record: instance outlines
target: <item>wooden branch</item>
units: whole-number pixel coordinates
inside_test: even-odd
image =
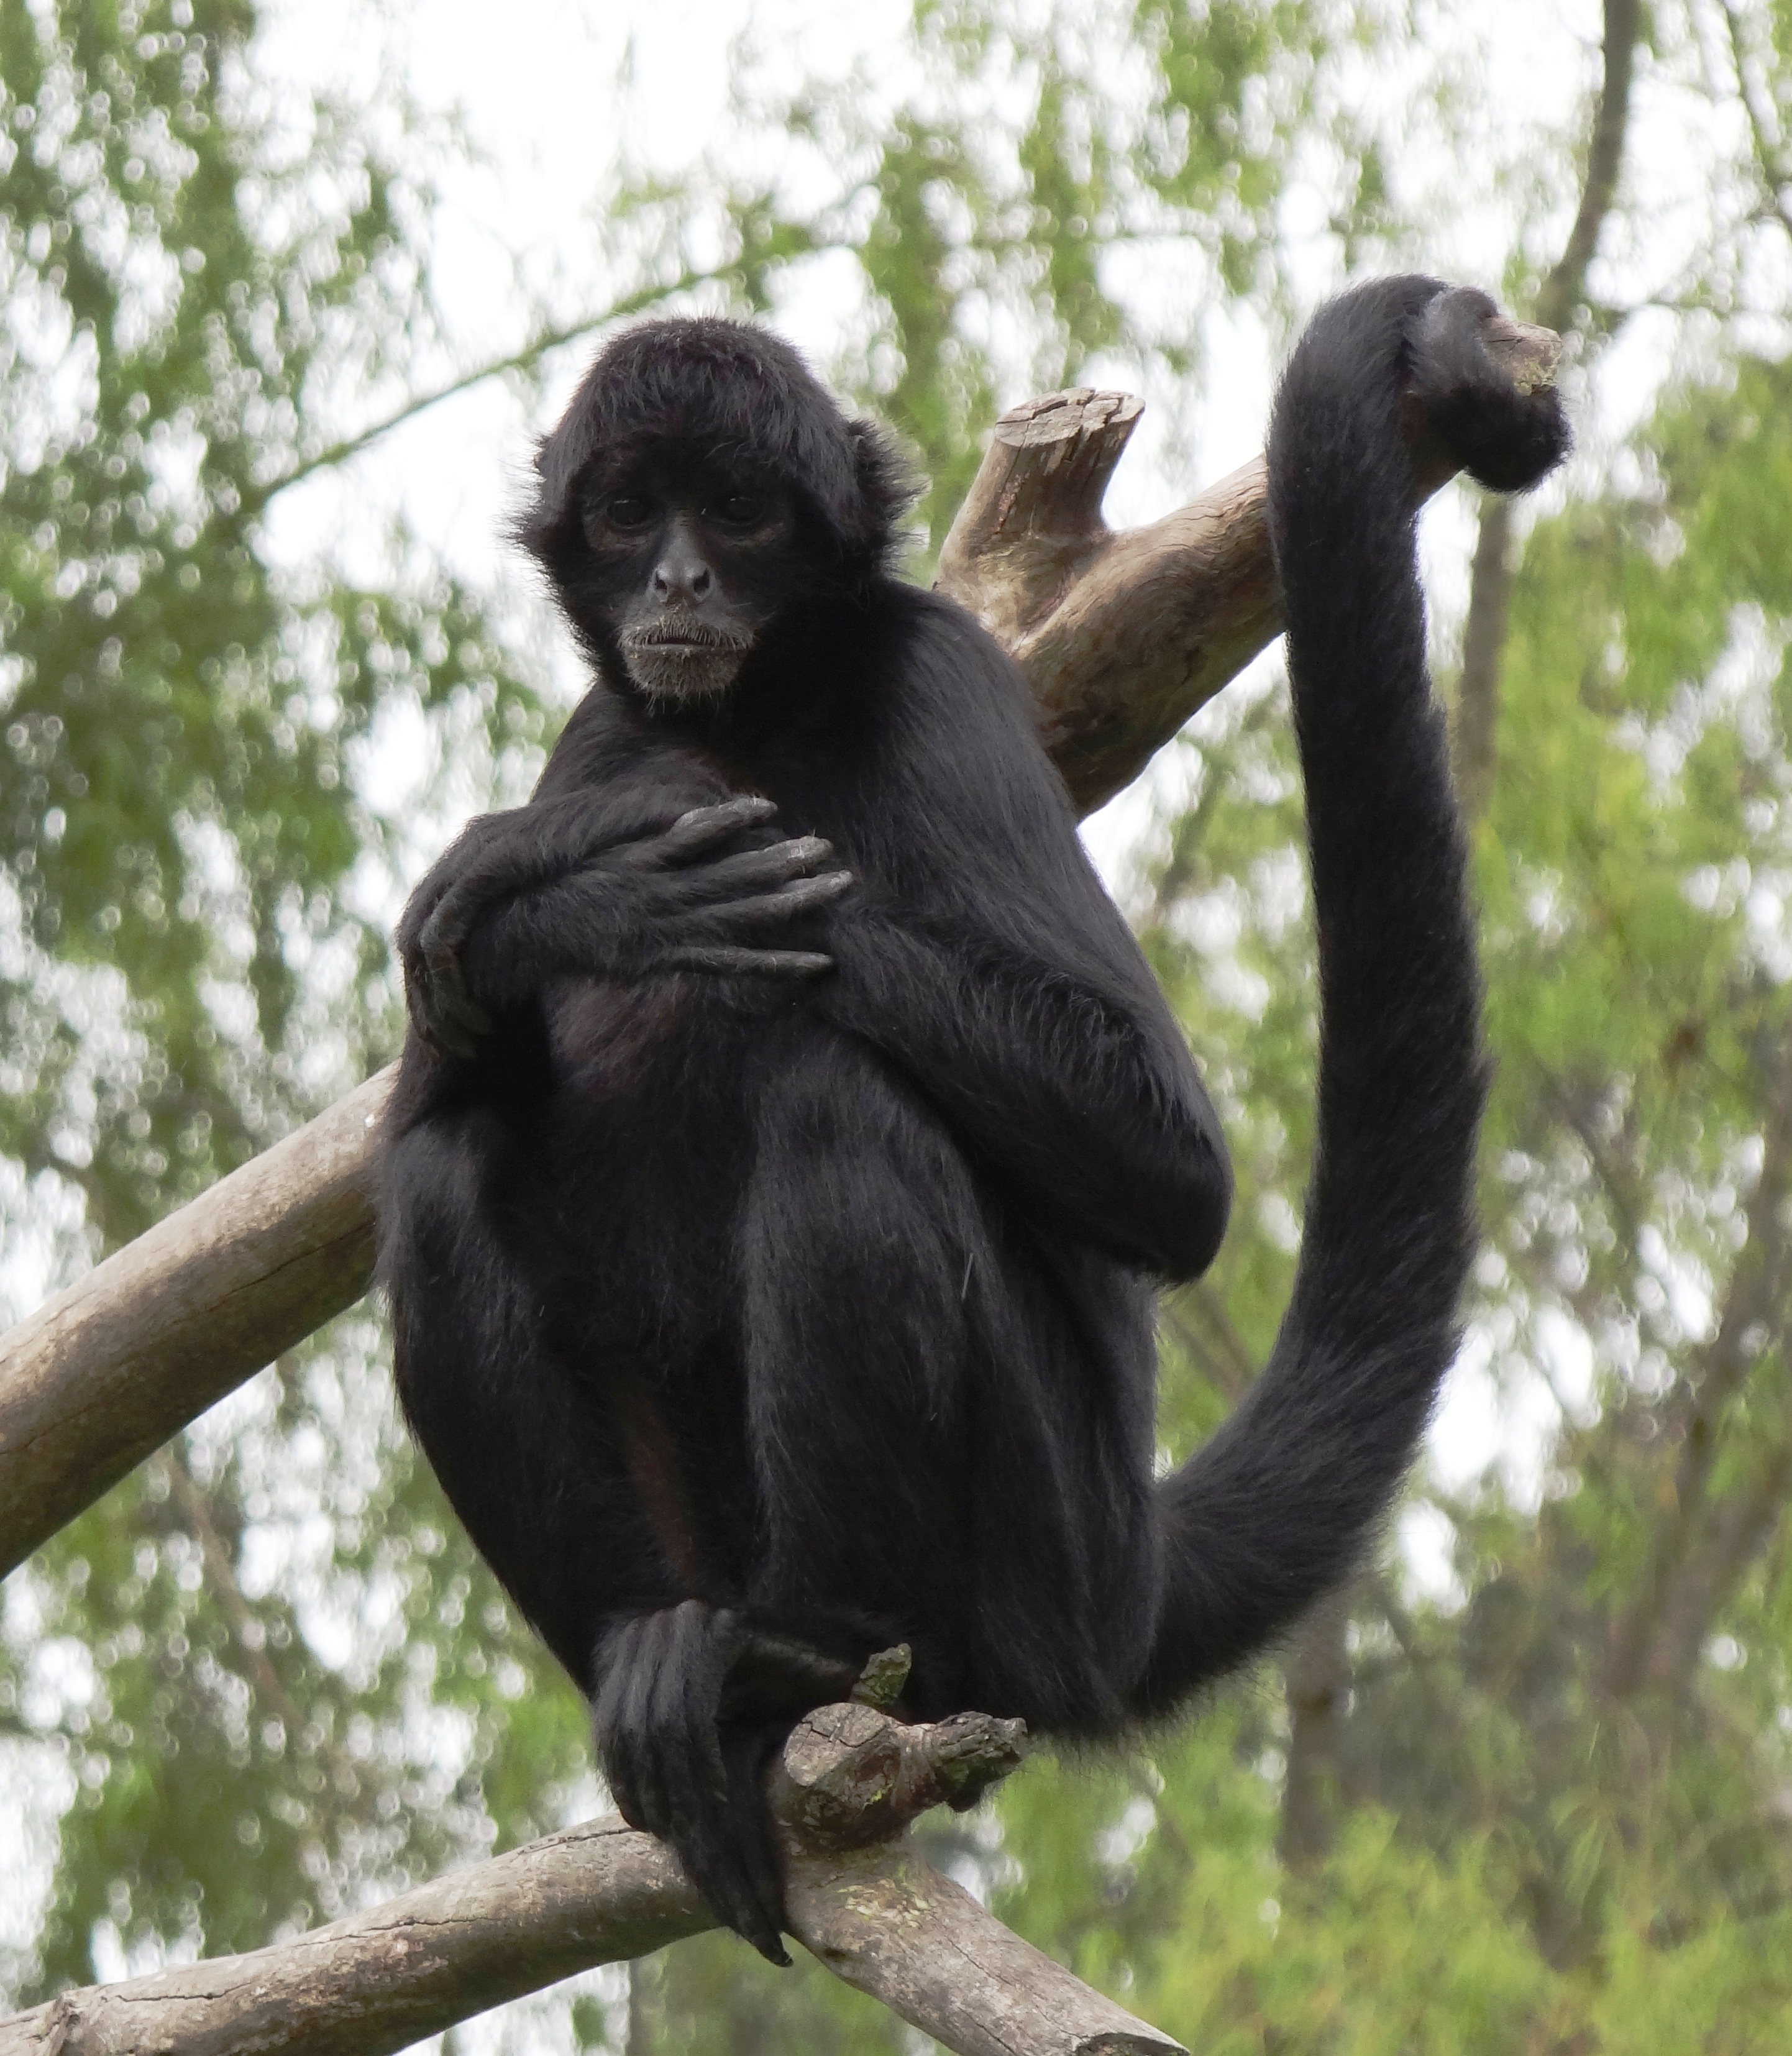
[[[1106,486],[1143,409],[1132,396],[1080,388],[1027,401],[1000,418],[983,465],[941,550],[938,586],[972,611],[1023,666],[1038,706],[1042,734],[1081,814],[1092,811],[1128,785],[1191,717],[1281,631],[1280,602],[1266,525],[1266,468],[1260,457],[1219,480],[1185,507],[1137,530],[1110,531],[1099,512]],[[1553,331],[1501,318],[1489,325],[1488,352],[1521,392],[1553,383],[1562,346]],[[1437,491],[1457,469],[1415,407],[1404,425],[1422,495]]]
[[[0,1338],[0,1575],[13,1567],[198,1414],[365,1292],[372,1273],[374,1180],[378,1123],[394,1075],[390,1069],[142,1235]]]
[[[1136,777],[1151,755],[1280,631],[1280,603],[1264,516],[1266,474],[1260,458],[1220,481],[1188,506],[1145,528],[1117,534],[1101,521],[1102,496],[1142,409],[1130,396],[1079,389],[1028,401],[1001,417],[982,468],[941,550],[939,587],[969,608],[1023,666],[1038,706],[1042,733],[1081,813],[1093,810]]]
[[[665,1845],[610,1816],[559,1833],[278,1946],[71,1993],[0,2023],[0,2056],[386,2056],[476,2014],[603,1963],[636,1957],[716,1924]],[[904,1726],[867,1705],[821,1708],[794,1730],[771,1785],[773,1810],[784,1832],[793,1931],[827,1967],[962,2056],[1178,2056],[1179,2047],[1031,1948],[919,1856],[904,1833],[913,1817],[938,1803],[967,1804],[1022,1760],[1022,1726],[971,1714],[931,1726]]]
[[[165,1221],[0,1340],[0,1574],[12,1568],[149,1452],[225,1392],[358,1298],[370,1281],[374,1135],[388,1073]],[[941,555],[940,585],[977,614],[1023,665],[1035,695],[1046,743],[1081,813],[1091,810],[1135,777],[1153,753],[1280,630],[1280,602],[1268,540],[1262,461],[1243,467],[1163,520],[1117,534],[1101,522],[1101,497],[1141,409],[1129,396],[1080,389],[1028,401],[1005,415]],[[1497,324],[1489,346],[1523,390],[1552,378],[1561,342],[1552,332],[1509,322]],[[1442,484],[1450,467],[1415,417],[1406,432],[1423,490]]]

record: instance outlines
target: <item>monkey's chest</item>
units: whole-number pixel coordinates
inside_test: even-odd
[[[557,981],[545,994],[548,1059],[555,1097],[564,1111],[572,1107],[624,1107],[674,1082],[686,1042],[700,1041],[706,1008],[687,977],[662,977],[628,983],[570,978]],[[669,1062],[675,1075],[667,1079]]]
[[[530,1163],[536,1191],[516,1196],[512,1218],[527,1225],[531,1247],[517,1253],[540,1279],[548,1303],[599,1310],[604,1322],[685,1330],[724,1318],[740,1195],[754,1159],[754,1072],[769,1024],[748,995],[722,995],[715,980],[668,976],[627,984],[568,980],[552,994],[548,1018],[550,1088],[529,1115],[532,1134],[517,1160]]]

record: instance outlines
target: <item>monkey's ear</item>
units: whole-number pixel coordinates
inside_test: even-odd
[[[888,429],[863,416],[848,421],[864,548],[880,558],[890,551],[900,520],[924,490],[925,482]]]
[[[600,432],[593,392],[594,376],[589,374],[560,424],[536,444],[532,461],[539,485],[512,527],[514,538],[545,564],[572,508],[572,497],[580,476],[595,453]]]

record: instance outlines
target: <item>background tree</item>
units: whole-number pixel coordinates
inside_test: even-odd
[[[1196,2046],[1221,2050],[1752,2050],[1778,2045],[1792,2017],[1786,1328],[1792,1142],[1786,677],[1790,45],[1779,9],[1698,0],[1541,16],[1283,4],[918,4],[900,74],[805,84],[745,52],[731,117],[688,179],[606,190],[601,268],[537,295],[501,365],[459,361],[430,282],[434,170],[459,146],[421,115],[258,84],[258,16],[243,4],[76,9],[0,0],[0,978],[6,981],[0,1275],[19,1307],[89,1250],[116,1243],[372,1066],[397,1034],[384,929],[419,831],[378,804],[381,722],[434,753],[439,814],[523,781],[557,708],[551,670],[503,595],[445,576],[396,522],[370,563],[325,547],[295,568],[269,541],[281,484],[347,462],[378,424],[489,370],[532,395],[567,336],[659,295],[764,309],[844,275],[830,372],[911,437],[935,481],[923,513],[936,546],[999,404],[1074,379],[1128,385],[1153,399],[1160,505],[1187,488],[1202,379],[1354,270],[1409,263],[1478,278],[1576,339],[1582,459],[1528,535],[1460,501],[1436,517],[1441,675],[1458,690],[1458,761],[1474,813],[1497,1081],[1484,1163],[1485,1248],[1466,1358],[1423,1479],[1383,1568],[1302,1635],[1287,1667],[1223,1694],[1197,1729],[1098,1767],[1038,1764],[932,1845],[1023,1931]],[[582,1711],[513,1623],[395,1429],[374,1310],[351,1315],[164,1451],[7,1585],[0,1711],[26,1849],[59,1817],[47,1893],[19,1866],[13,1982],[20,1999],[179,1951],[248,1947],[588,1804]],[[1153,782],[1160,809],[1129,876],[1134,911],[1222,1104],[1240,1172],[1236,1226],[1216,1272],[1165,1306],[1165,1441],[1178,1453],[1214,1425],[1265,1352],[1288,1291],[1310,1133],[1314,1015],[1293,753],[1269,666],[1209,708]],[[456,2034],[463,2048],[900,2050],[902,2030],[819,1974],[778,1977],[718,1936]],[[1542,36],[1574,73],[1561,108],[1529,113],[1499,82]]]

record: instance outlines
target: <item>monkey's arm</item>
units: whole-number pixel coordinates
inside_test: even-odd
[[[692,807],[690,796],[645,780],[566,793],[473,821],[413,894],[397,934],[413,1027],[441,1055],[471,1058],[503,1017],[530,1004],[548,979],[570,975],[619,978],[683,970],[807,977],[829,967],[817,952],[775,947],[780,931],[846,886],[828,844],[815,837],[762,839],[775,809],[766,801],[745,797]]]
[[[896,824],[896,846],[860,857],[844,820],[839,838],[866,882],[829,920],[825,943],[838,972],[816,986],[813,1003],[896,1062],[1028,1208],[1129,1262],[1171,1278],[1198,1275],[1212,1259],[1228,1217],[1232,1178],[1220,1125],[1183,1038],[1141,955],[1083,856],[1062,791],[1030,726],[1020,683],[998,647],[957,610],[918,594],[900,698],[880,764],[904,804],[879,793],[849,795],[846,805]]]

